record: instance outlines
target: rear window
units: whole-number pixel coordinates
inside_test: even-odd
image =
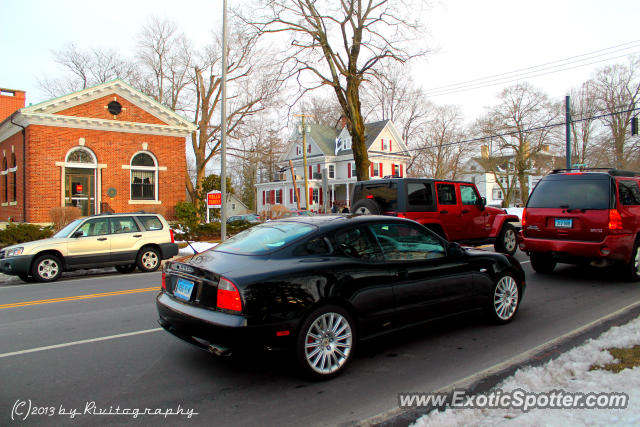
[[[354,195],[353,199],[354,201],[366,198],[372,198],[377,202],[383,211],[397,211],[397,183],[393,182],[384,182],[379,184],[371,184],[363,187],[358,185],[357,184],[354,190]]]
[[[610,199],[610,192],[611,186],[609,176],[600,175],[590,176],[585,174],[583,175],[551,175],[542,179],[536,187],[530,197],[527,204],[527,208],[583,209],[598,210],[610,209],[611,204]]]
[[[272,221],[267,223],[261,224],[246,230],[234,236],[222,243],[216,246],[214,250],[230,253],[244,255],[258,255],[268,253],[286,246],[302,237],[311,233],[317,230],[315,226],[298,222],[278,221]]]

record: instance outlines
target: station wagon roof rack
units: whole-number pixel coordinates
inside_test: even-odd
[[[149,212],[142,210],[138,211],[130,212],[101,212],[103,213],[88,215],[91,217],[97,216],[112,215],[122,215],[143,214],[156,214],[153,212]]]
[[[567,172],[575,172],[592,171],[596,172],[599,171],[605,172],[612,176],[626,176],[631,177],[640,176],[640,172],[620,170],[613,168],[589,168],[581,167],[579,168],[557,169],[552,170],[550,174],[555,174]]]

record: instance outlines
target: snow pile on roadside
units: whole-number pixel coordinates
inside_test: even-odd
[[[629,394],[629,403],[627,409],[533,409],[526,413],[521,410],[511,409],[448,409],[442,412],[433,411],[429,414],[417,420],[415,427],[432,426],[493,426],[498,425],[537,426],[595,425],[602,426],[620,425],[621,426],[640,425],[640,367],[624,370],[617,374],[604,370],[588,371],[589,367],[595,364],[602,365],[613,362],[614,358],[605,349],[614,347],[627,348],[640,344],[640,317],[620,327],[613,327],[596,339],[592,339],[542,366],[521,368],[495,388],[506,392],[519,389],[535,393],[555,391],[589,393],[605,393],[612,392]]]
[[[191,255],[195,253],[199,253],[203,252],[217,245],[217,243],[199,242],[190,242],[190,244],[184,248],[179,249],[179,255]],[[194,251],[195,248],[195,252]]]

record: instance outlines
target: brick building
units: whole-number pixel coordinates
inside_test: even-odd
[[[0,88],[0,221],[50,222],[49,209],[60,206],[78,206],[83,216],[107,211],[124,212],[143,210],[157,211],[171,217],[176,203],[185,200],[185,138],[196,128],[193,124],[122,81],[116,80],[25,108],[25,92]]]

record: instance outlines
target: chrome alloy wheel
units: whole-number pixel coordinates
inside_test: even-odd
[[[509,275],[506,275],[501,278],[496,286],[493,299],[494,301],[494,309],[497,316],[504,321],[509,320],[514,315],[519,303],[519,296],[518,287],[515,279]]]
[[[515,230],[511,228],[507,229],[503,237],[503,246],[505,250],[505,252],[509,253],[514,252],[517,244],[517,239]]]
[[[46,280],[52,279],[58,275],[60,268],[59,264],[53,259],[49,258],[44,258],[37,266],[37,272],[40,277]]]
[[[145,268],[149,269],[150,270],[155,269],[159,261],[158,257],[156,252],[150,250],[145,252],[142,256],[141,261]]]
[[[337,371],[345,364],[349,357],[352,347],[352,341],[353,337],[351,328],[346,318],[340,314],[331,312],[322,315],[313,322],[307,331],[305,339],[305,354],[308,365],[314,371],[323,375],[331,374]]]

